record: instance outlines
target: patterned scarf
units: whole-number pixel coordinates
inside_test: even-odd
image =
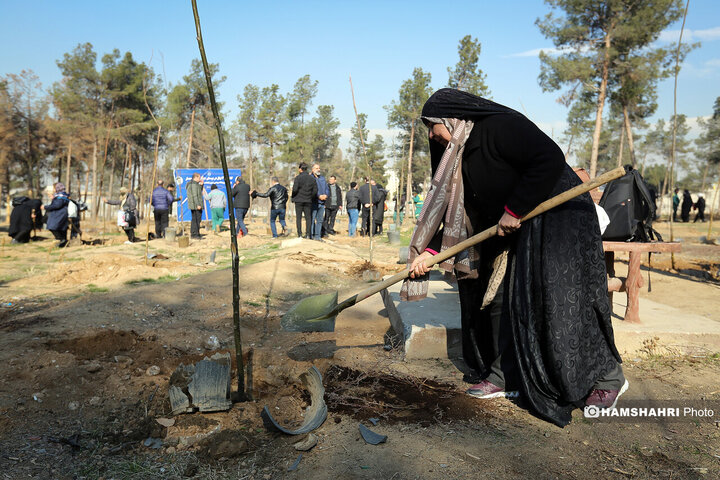
[[[433,178],[430,190],[424,203],[409,247],[408,266],[425,250],[443,222],[443,232],[441,252],[468,238],[472,233],[470,223],[467,219],[464,206],[464,192],[462,176],[462,157],[467,140],[473,127],[473,122],[467,120],[430,118],[422,117],[427,124],[440,123],[446,126],[452,135]],[[475,249],[471,248],[441,263],[439,267],[449,272],[456,271],[459,278],[477,278],[476,256]],[[403,283],[400,294],[401,299],[411,301],[420,300],[426,297],[428,289],[428,276],[422,278],[406,279]]]

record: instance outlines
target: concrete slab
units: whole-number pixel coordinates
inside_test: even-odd
[[[625,295],[616,293],[613,297],[613,324],[618,351],[625,356],[634,356],[652,354],[703,354],[720,351],[720,321],[694,314],[644,298],[639,299],[640,318],[642,323],[628,323],[622,320],[625,311],[627,299]]]
[[[401,302],[399,296],[401,284],[396,284],[381,292],[391,324],[403,343],[406,359],[448,358],[461,356],[461,327],[459,298],[456,284],[449,283],[440,271],[431,271],[427,298],[414,302]]]

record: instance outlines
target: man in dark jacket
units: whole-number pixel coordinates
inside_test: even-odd
[[[28,243],[30,239],[30,234],[34,227],[35,214],[32,200],[25,196],[17,197],[12,200],[13,209],[10,218],[10,222],[8,234],[13,239],[11,243]]]
[[[173,211],[173,207],[172,203],[180,201],[182,199],[179,197],[175,197],[176,193],[176,188],[174,183],[170,183],[169,185],[168,183],[167,189],[174,201],[170,203],[168,207],[168,215],[172,217]]]
[[[58,247],[64,247],[67,243],[68,209],[69,198],[65,190],[65,185],[59,182],[55,184],[55,194],[50,204],[42,207],[48,214],[47,225],[47,229],[51,231],[58,242]]]
[[[312,220],[312,238],[315,240],[321,240],[327,233],[323,230],[325,215],[325,203],[329,194],[328,184],[324,176],[320,174],[321,170],[319,164],[313,164],[311,171],[311,175],[315,180],[317,184],[317,194],[313,201],[311,208]]]
[[[258,193],[255,189],[252,193],[252,197],[270,198],[271,202],[270,218],[269,221],[273,238],[277,238],[278,236],[275,224],[276,219],[279,219],[282,230],[282,235],[285,235],[286,231],[285,212],[286,214],[286,205],[288,198],[287,190],[284,186],[280,185],[277,177],[272,177],[271,181],[274,183],[266,193]]]
[[[335,220],[339,209],[342,209],[342,192],[340,187],[336,182],[336,178],[335,175],[328,177],[328,189],[329,193],[325,203],[325,216],[323,224],[323,228],[327,234],[335,235],[337,233],[334,229]]]
[[[385,189],[380,185],[376,184],[375,180],[371,180],[371,185],[376,186],[378,191],[378,196],[373,198],[373,220],[374,226],[373,235],[383,234],[383,223],[385,210],[384,209],[385,201],[387,193]]]
[[[357,185],[357,182],[351,182],[350,187],[346,195],[346,207],[349,219],[348,227],[348,231],[350,238],[355,236],[360,206],[360,196]]]
[[[153,190],[151,198],[151,203],[154,209],[155,233],[157,238],[163,238],[165,235],[165,230],[168,226],[169,222],[169,211],[174,200],[174,199],[168,190],[164,188],[162,179],[157,182],[157,187]]]
[[[314,177],[307,172],[308,166],[304,161],[298,165],[298,175],[294,178],[291,198],[294,204],[295,202],[296,216],[297,237],[302,237],[302,215],[305,214],[306,226],[305,238],[311,239],[312,230],[311,225],[312,203],[317,196],[318,188]]]
[[[189,181],[186,187],[188,202],[188,207],[191,212],[191,238],[196,239],[201,239],[200,230],[200,225],[202,218],[202,212],[204,204],[202,193],[204,183],[199,173],[194,173],[191,181]]]
[[[361,232],[361,236],[369,235],[371,226],[370,211],[372,206],[373,210],[377,209],[375,205],[380,195],[380,193],[376,185],[372,185],[372,191],[369,179],[365,177],[365,183],[359,190],[362,209]],[[371,191],[372,193],[372,199],[371,196]]]
[[[237,176],[232,189],[233,203],[233,208],[235,209],[236,223],[237,223],[236,230],[238,238],[245,236],[248,232],[247,228],[244,223],[244,219],[250,206],[250,188],[249,184],[245,183],[241,176]]]

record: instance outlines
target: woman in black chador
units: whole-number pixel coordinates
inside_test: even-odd
[[[568,424],[573,408],[591,404],[603,408],[612,407],[628,385],[622,373],[621,360],[614,343],[603,250],[595,207],[587,193],[520,225],[520,219],[541,202],[582,182],[565,162],[560,148],[521,113],[479,97],[453,89],[442,89],[433,94],[423,108],[422,119],[429,129],[433,181],[410,245],[411,278],[404,284],[400,295],[407,300],[422,299],[427,292],[426,259],[487,228],[499,224],[498,235],[441,264],[441,268],[457,274],[461,302],[464,362],[476,373],[476,383],[466,393],[481,398],[521,395],[534,413],[560,426]]]
[[[683,222],[689,222],[690,217],[690,213],[693,206],[693,201],[690,193],[688,189],[684,189],[681,207],[681,218]]]

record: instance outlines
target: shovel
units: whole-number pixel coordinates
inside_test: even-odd
[[[334,332],[335,317],[342,311],[402,280],[408,278],[410,270],[406,269],[362,291],[338,304],[338,292],[306,297],[292,307],[281,319],[281,325],[284,330],[296,332]],[[623,166],[617,168],[551,198],[542,203],[520,220],[523,222],[624,175],[626,172]],[[470,247],[489,239],[497,234],[497,224],[441,252],[425,262],[428,267],[438,264]]]

